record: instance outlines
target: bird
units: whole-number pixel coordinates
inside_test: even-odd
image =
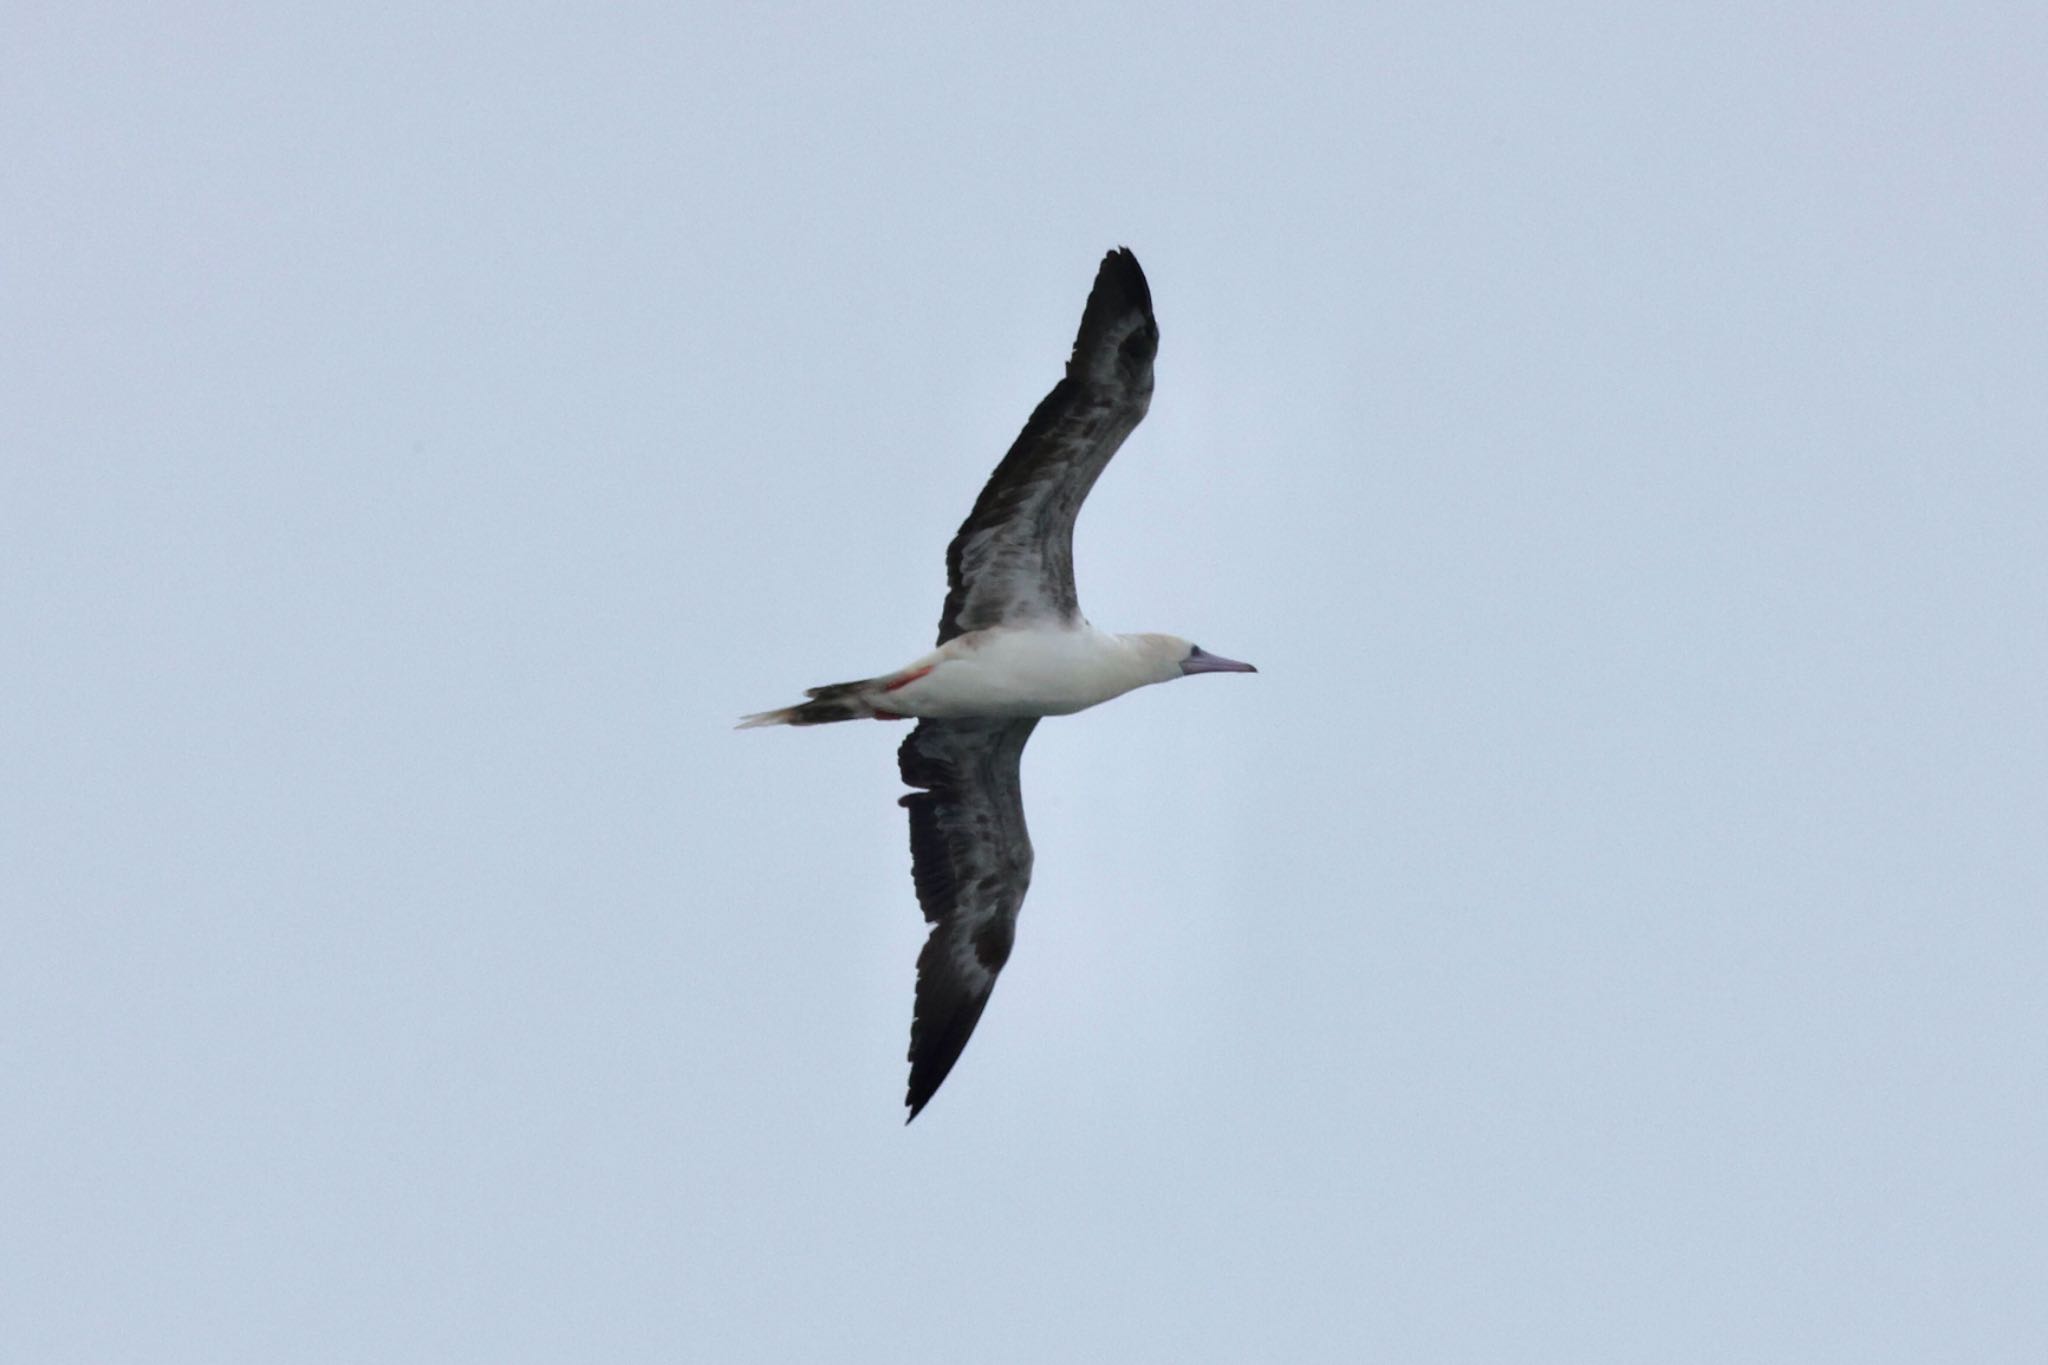
[[[1095,628],[1079,610],[1071,544],[1078,511],[1097,479],[1150,407],[1159,334],[1148,283],[1133,252],[1119,246],[1101,260],[1063,376],[1041,401],[985,485],[946,551],[947,585],[935,649],[889,674],[808,689],[804,703],[742,717],[738,728],[816,725],[860,719],[917,721],[897,754],[908,813],[915,893],[930,930],[918,958],[906,1099],[909,1123],[927,1106],[967,1046],[1010,953],[1033,865],[1020,783],[1020,756],[1040,719],[1076,713],[1145,686],[1197,674],[1258,672],[1254,665],[1208,652],[1183,637],[1161,633],[1113,634]]]

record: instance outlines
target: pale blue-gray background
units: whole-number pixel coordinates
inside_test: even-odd
[[[0,627],[0,1355],[11,1361],[2039,1361],[2048,1358],[2048,382],[2048,17],[2026,4],[1428,5],[1359,7],[822,7],[13,6],[0,26]],[[1085,605],[1106,628],[1176,630],[1265,671],[1156,689],[1040,730],[1025,765],[1040,866],[1010,969],[961,1068],[916,1126],[899,1124],[912,964],[919,939],[889,726],[734,734],[733,717],[920,653],[937,620],[945,540],[1062,359],[1100,253],[1122,242],[1147,266],[1163,331],[1155,408],[1090,502],[1077,546]]]

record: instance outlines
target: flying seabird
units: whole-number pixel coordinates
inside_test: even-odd
[[[1198,673],[1256,671],[1252,665],[1212,654],[1175,635],[1100,632],[1080,613],[1072,565],[1072,535],[1078,509],[1104,468],[1149,408],[1158,335],[1147,282],[1132,252],[1119,248],[1102,260],[1065,374],[1035,410],[947,548],[948,588],[934,651],[887,675],[809,689],[804,704],[744,717],[740,726],[813,725],[856,719],[919,720],[898,751],[901,777],[914,790],[899,800],[908,809],[915,892],[931,929],[919,958],[906,1105],[913,1120],[935,1093],[969,1041],[1008,955],[1033,862],[1020,791],[1020,755],[1040,718],[1075,713],[1140,687]]]

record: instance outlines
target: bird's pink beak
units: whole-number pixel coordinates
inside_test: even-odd
[[[1252,664],[1227,658],[1210,653],[1198,647],[1193,647],[1188,657],[1181,662],[1181,670],[1184,675],[1217,672],[1235,672],[1254,673],[1258,670]]]

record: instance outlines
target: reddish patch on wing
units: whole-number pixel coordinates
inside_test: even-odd
[[[909,673],[887,684],[883,690],[887,692],[892,692],[920,679],[931,673],[934,666],[927,666]]]
[[[882,721],[899,721],[908,719],[907,716],[877,709],[873,713],[873,718]]]

